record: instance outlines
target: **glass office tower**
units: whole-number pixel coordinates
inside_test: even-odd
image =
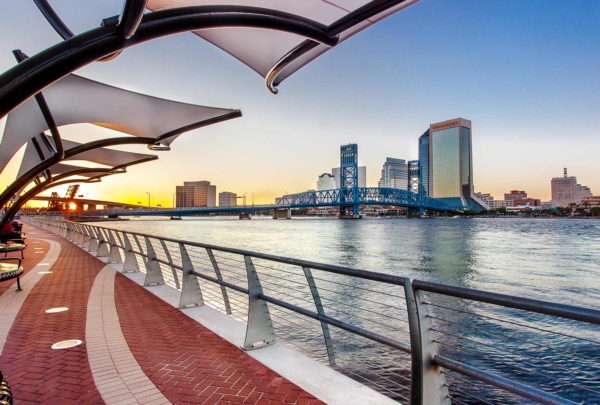
[[[473,179],[471,137],[471,121],[460,118],[442,122],[431,125],[429,131],[429,183],[430,195],[445,202],[456,209],[465,209],[480,210],[484,209],[484,204],[478,200],[474,193]]]
[[[421,175],[422,183],[424,192],[426,196],[430,196],[430,188],[429,155],[429,128],[419,139],[419,151],[418,149],[419,156]]]

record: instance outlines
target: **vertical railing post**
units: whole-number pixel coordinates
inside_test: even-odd
[[[119,249],[114,238],[112,231],[108,230],[110,249],[109,256],[107,262],[108,263],[122,263],[122,260]]]
[[[244,256],[247,274],[249,295],[248,314],[248,320],[245,340],[243,350],[250,350],[273,344],[275,340],[274,330],[267,304],[264,300],[260,299],[259,295],[263,293],[259,278],[250,256]]]
[[[318,290],[315,282],[310,268],[302,267],[313,298],[318,314],[325,316],[325,314]],[[330,334],[328,324],[320,321],[322,329],[330,365],[333,366],[335,365],[335,358],[332,340]]]
[[[98,248],[97,252],[96,257],[108,257],[109,255],[108,241],[107,241],[102,229],[98,228],[97,229],[98,235],[99,237]]]
[[[90,231],[90,243],[88,248],[88,252],[97,252],[99,247],[98,236],[95,227],[91,226],[88,226],[88,230]]]
[[[198,279],[195,275],[191,273],[194,270],[193,265],[184,244],[179,243],[180,253],[181,251],[182,271],[182,284],[179,308],[185,308],[191,305],[198,306],[204,304],[203,298]]]
[[[87,226],[88,225],[82,225],[83,236],[82,243],[82,248],[85,249],[89,249],[90,241],[89,230]]]
[[[76,224],[77,232],[77,244],[81,246],[82,244],[83,246],[83,236],[82,225],[80,224]]]
[[[450,405],[451,403],[446,383],[445,377],[440,368],[432,363],[433,355],[438,354],[438,350],[429,314],[422,290],[413,290],[412,283],[407,278],[404,285],[409,325],[409,331],[411,346],[411,405]]]
[[[175,268],[173,263],[172,258],[164,240],[161,239],[160,242],[167,259],[171,268],[176,288],[180,290],[180,285],[178,275]],[[187,255],[187,250],[186,253]]]
[[[130,242],[128,237],[125,233],[123,236],[124,248],[124,254],[125,258],[123,268],[123,272],[139,272],[139,267],[135,253],[134,253]]]
[[[159,285],[164,284],[164,280],[161,269],[160,263],[156,260],[157,258],[153,247],[148,237],[145,237],[147,255],[146,266],[146,275],[145,279],[144,286],[149,286],[154,284]]]
[[[208,255],[214,270],[217,278],[219,281],[223,281],[223,280],[218,264],[212,251],[212,249],[206,248],[207,255]],[[220,287],[222,294],[227,315],[230,315],[232,313],[230,303],[227,292],[226,287],[220,284]]]

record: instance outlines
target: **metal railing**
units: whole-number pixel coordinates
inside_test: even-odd
[[[111,263],[123,263],[123,272],[145,270],[145,286],[167,283],[181,291],[180,307],[207,304],[247,324],[244,348],[250,350],[270,345],[277,338],[312,357],[402,403],[434,405],[439,404],[489,404],[493,403],[600,404],[600,311],[596,310],[405,278],[393,275],[318,263],[302,260],[79,223],[29,217],[26,221],[63,236]]]

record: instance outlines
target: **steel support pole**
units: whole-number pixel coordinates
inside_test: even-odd
[[[107,263],[122,263],[122,260],[119,249],[117,245],[111,230],[108,230],[110,248]]]
[[[446,383],[445,375],[441,372],[441,368],[432,362],[434,356],[439,353],[432,326],[427,304],[422,290],[413,290],[412,285],[409,290],[414,291],[414,296],[408,291],[409,280],[405,286],[405,291],[407,299],[407,307],[409,307],[409,322],[411,341],[411,347],[421,348],[420,360],[416,358],[416,354],[413,353],[413,366],[412,368],[413,380],[411,384],[411,390],[419,390],[420,394],[420,400],[419,404],[428,405],[451,405],[451,402]],[[408,306],[414,306],[415,304],[418,316],[419,336],[413,331],[414,319],[412,319],[412,325],[410,325],[411,319],[414,318],[414,310]],[[417,370],[414,363],[418,363],[420,370]],[[416,397],[417,393],[411,393],[411,398]],[[415,376],[421,378],[418,382],[414,380]],[[413,346],[413,337],[415,340]]]
[[[96,255],[96,257],[107,257],[108,259],[109,253],[108,243],[102,229],[98,228],[97,228],[99,239],[98,245],[98,249]]]
[[[318,290],[316,284],[312,275],[311,269],[307,267],[302,267],[313,298],[318,314],[325,316],[325,314]],[[320,321],[322,329],[326,347],[327,349],[328,359],[331,366],[335,366],[335,358],[332,340],[330,334],[329,325]]]
[[[135,253],[134,253],[128,236],[125,234],[123,235],[124,247],[124,254],[125,258],[123,268],[123,272],[139,272],[139,267]]]
[[[243,350],[251,350],[261,348],[275,343],[275,334],[267,303],[258,297],[263,293],[259,278],[250,256],[244,256],[247,274],[249,295],[248,314],[248,320],[245,340]]]
[[[182,288],[180,286],[179,278],[175,268],[169,251],[164,240],[161,239],[160,242],[167,259],[171,268],[176,288],[178,289]]]
[[[190,272],[194,271],[193,265],[184,244],[180,243],[179,246],[181,254],[182,268],[182,285],[180,299],[179,308],[186,308],[189,306],[198,306],[204,304],[203,298],[198,279],[195,275]]]
[[[207,255],[208,255],[214,270],[217,278],[219,281],[223,281],[223,280],[218,264],[212,251],[212,249],[206,248]],[[232,313],[228,296],[225,286],[220,285],[220,287],[222,294],[226,311],[229,316]]]
[[[144,286],[156,285],[160,285],[164,284],[164,280],[160,264],[156,259],[157,259],[153,246],[150,241],[149,237],[145,237],[147,255],[146,268],[146,275],[144,283]]]

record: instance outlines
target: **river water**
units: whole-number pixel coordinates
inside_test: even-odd
[[[235,217],[204,217],[179,221],[143,219],[102,224],[107,227],[254,251],[391,274],[417,279],[598,309],[600,305],[600,221],[560,219],[465,219],[457,218],[429,219],[371,218],[355,221],[332,218],[298,218],[276,221],[266,217],[255,217],[251,220],[239,220]],[[550,391],[579,403],[600,404],[600,329],[596,326],[561,320],[431,294],[428,298],[441,353],[471,365]],[[364,284],[354,284],[340,279],[315,276],[329,307],[336,316],[384,334],[395,334],[401,340],[406,329],[401,316],[395,321],[396,307],[401,295]],[[407,395],[407,356],[333,330],[337,368],[351,377],[365,380],[376,389],[402,402]],[[450,373],[446,377],[455,403],[527,403],[521,399]],[[277,333],[285,334],[290,342],[312,352],[324,348],[319,324],[309,324],[318,337],[310,339],[303,320],[286,323],[290,316],[272,314],[278,326]],[[294,277],[275,278],[274,287],[293,289]],[[244,273],[232,264],[232,277]],[[504,323],[509,318],[513,324]]]

